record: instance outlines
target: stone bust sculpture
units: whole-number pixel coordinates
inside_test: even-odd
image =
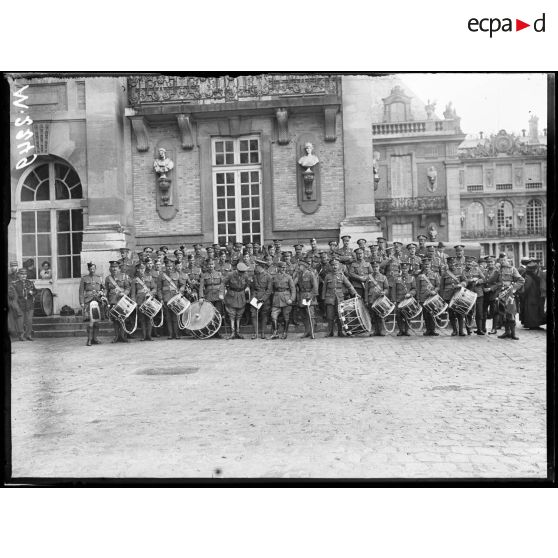
[[[428,184],[428,189],[433,192],[436,188],[437,176],[437,172],[434,166],[432,166],[428,168],[427,172]]]
[[[153,166],[155,171],[159,176],[159,178],[167,179],[166,173],[170,172],[173,168],[174,164],[171,159],[166,156],[166,150],[163,148],[159,148],[159,157],[154,160]]]
[[[298,163],[303,167],[308,169],[316,165],[319,161],[318,157],[313,154],[313,146],[311,142],[307,142],[304,147],[306,154],[299,159]]]

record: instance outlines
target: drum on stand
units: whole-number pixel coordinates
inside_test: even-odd
[[[338,305],[338,309],[339,319],[342,325],[343,331],[348,335],[356,335],[364,333],[370,333],[372,327],[370,315],[362,299],[357,297],[342,301]]]
[[[53,313],[53,295],[50,289],[45,288],[43,289],[38,289],[36,294],[34,298],[34,316],[51,316]]]
[[[208,339],[217,333],[221,327],[222,319],[221,315],[212,303],[204,300],[203,302],[197,301],[191,304],[189,313],[190,319],[187,325],[187,329],[191,332],[193,336],[199,339]]]

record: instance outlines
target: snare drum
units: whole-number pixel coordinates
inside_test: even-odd
[[[136,309],[137,305],[134,301],[124,294],[110,310],[110,314],[115,318],[123,321]]]
[[[398,305],[399,309],[403,315],[407,320],[411,320],[419,315],[422,309],[419,303],[414,297],[410,297],[401,301]]]
[[[369,313],[361,298],[357,297],[340,302],[338,305],[339,320],[341,321],[342,327],[347,335],[355,335],[363,333],[370,333],[372,327]]]
[[[190,310],[190,319],[187,325],[187,329],[198,339],[208,339],[217,333],[221,326],[222,319],[221,315],[215,307],[208,301],[198,302],[191,303]]]
[[[152,319],[158,314],[162,307],[162,303],[154,297],[147,297],[139,309],[140,311],[147,316]]]
[[[458,314],[463,315],[467,315],[475,305],[477,297],[477,294],[463,287],[461,287],[452,297],[449,303],[448,307],[452,310]]]
[[[435,317],[442,313],[447,309],[447,305],[439,294],[435,294],[430,297],[424,301],[423,306],[433,317]]]
[[[383,295],[378,297],[371,306],[371,309],[382,319],[389,315],[394,310],[395,306],[389,299],[387,296]]]
[[[178,293],[167,302],[168,308],[178,316],[182,315],[183,313],[187,311],[191,304],[189,300],[185,298],[182,294]]]

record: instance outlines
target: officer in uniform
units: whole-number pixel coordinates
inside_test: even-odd
[[[358,295],[363,299],[365,295],[365,285],[368,275],[372,273],[372,265],[364,259],[364,250],[360,247],[354,250],[356,260],[352,262],[349,265],[347,273],[349,279]]]
[[[418,274],[416,279],[417,289],[417,299],[420,304],[422,304],[431,296],[438,293],[440,283],[440,279],[438,274],[432,271],[430,259],[424,257],[422,264],[422,271]],[[426,330],[423,335],[428,336],[436,336],[440,335],[436,331],[436,326],[434,318],[431,313],[424,309],[423,312]]]
[[[206,266],[206,271],[202,273],[200,280],[199,291],[199,300],[201,301],[206,300],[212,303],[223,318],[225,319],[224,309],[225,281],[223,274],[215,269],[215,260],[209,259]],[[214,336],[217,338],[221,338],[219,332]]]
[[[442,270],[443,266],[442,260],[437,256],[435,247],[432,243],[427,246],[427,253],[426,257],[431,260],[431,268],[435,273],[440,274]]]
[[[402,258],[402,262],[406,262],[408,265],[408,271],[411,275],[415,275],[419,273],[421,269],[422,259],[416,252],[418,247],[417,248],[417,244],[412,242],[412,243],[407,244],[406,248],[407,250],[407,256]]]
[[[312,266],[313,266],[315,270],[320,261],[320,250],[318,249],[317,240],[314,238],[310,238],[310,250],[306,252],[306,259],[310,258]]]
[[[503,322],[505,329],[504,334],[499,335],[498,338],[509,338],[514,340],[518,340],[515,331],[516,326],[515,317],[517,310],[514,293],[521,288],[525,283],[525,278],[520,275],[516,268],[512,266],[508,258],[505,257],[501,260],[498,281],[501,289],[498,295],[499,299],[499,313],[503,315]]]
[[[281,253],[277,251],[275,244],[269,244],[267,247],[267,254],[271,256],[272,260],[272,263],[276,265],[280,260],[281,262]]]
[[[483,319],[485,320],[491,317],[492,321],[492,329],[487,334],[496,334],[499,327],[498,299],[497,295],[500,289],[499,278],[499,272],[495,265],[495,257],[491,255],[486,255],[485,260],[487,265],[485,273],[486,282],[483,288],[484,292],[484,296]]]
[[[300,267],[295,275],[294,280],[295,286],[297,290],[296,301],[299,312],[302,316],[303,322],[305,329],[302,338],[310,337],[315,338],[310,320],[314,320],[314,312],[313,308],[317,303],[316,298],[318,294],[318,279],[317,275],[313,269],[310,258],[300,260]],[[303,303],[305,301],[310,301],[309,305]]]
[[[387,296],[390,290],[388,281],[386,276],[380,273],[380,265],[377,260],[371,263],[371,271],[367,276],[365,296],[365,301],[370,310],[370,314],[374,331],[374,332],[369,335],[381,336],[385,336],[385,323],[384,318],[381,318],[372,307],[375,301],[382,296]]]
[[[286,273],[292,277],[293,277],[296,271],[297,271],[297,267],[296,265],[292,260],[292,252],[290,251],[284,251],[282,252],[283,260],[286,265]]]
[[[440,280],[440,295],[446,303],[449,303],[456,291],[463,287],[467,287],[467,278],[463,275],[458,273],[455,266],[455,258],[450,256],[447,260],[447,268],[442,273]],[[450,323],[452,327],[452,336],[466,336],[463,329],[464,323],[464,319],[463,315],[449,308],[448,311]]]
[[[401,251],[402,243],[398,242],[394,242],[391,248],[386,247],[385,250],[386,257],[380,264],[380,271],[383,273],[387,273],[387,269],[389,268],[391,274],[399,274],[400,270],[400,265],[402,260],[401,255]]]
[[[146,265],[140,262],[136,267],[136,275],[132,281],[130,298],[136,302],[138,318],[142,333],[142,341],[152,341],[152,323],[151,318],[139,310],[142,305],[148,297],[157,297],[157,286],[152,276],[146,273]]]
[[[338,249],[338,242],[335,240],[333,240],[328,242],[329,247],[328,256],[329,260],[336,259],[337,259]]]
[[[9,264],[10,270],[8,276],[8,283],[12,283],[18,280],[18,273],[19,267],[18,262],[14,260],[15,261],[10,261],[10,266]]]
[[[231,326],[231,334],[228,339],[243,339],[240,333],[240,321],[245,311],[246,299],[246,295],[249,288],[249,280],[246,274],[248,267],[241,261],[239,261],[235,270],[229,273],[225,280],[225,284],[226,292],[224,300],[226,310],[230,320]]]
[[[280,239],[274,239],[273,242],[275,253],[279,258],[278,262],[279,260],[280,262],[280,258],[282,251],[281,244],[282,240]]]
[[[135,272],[135,264],[131,256],[131,252],[129,248],[120,248],[121,257],[119,262],[120,266],[120,272],[128,276],[129,279],[134,276]]]
[[[33,281],[27,279],[27,269],[23,267],[18,270],[18,278],[12,285],[15,290],[17,298],[17,303],[22,315],[17,318],[18,322],[19,339],[23,341],[25,339],[33,342],[32,333],[33,335],[32,322],[34,307],[34,298],[37,292],[34,285]]]
[[[427,237],[423,234],[419,234],[417,237],[418,243],[417,252],[416,252],[419,257],[423,258],[427,256],[427,249],[426,245]]]
[[[376,244],[370,244],[369,249],[370,254],[369,255],[369,260],[367,261],[371,262],[375,260],[381,261],[381,260],[378,253],[378,245]]]
[[[447,256],[445,253],[445,245],[441,240],[438,244],[436,252],[436,256],[440,259],[442,266],[446,266],[447,264]]]
[[[464,245],[459,244],[454,247],[455,253],[455,263],[454,263],[456,271],[460,274],[463,274],[465,267],[466,260],[464,254]]]
[[[377,258],[380,262],[384,260],[387,256],[386,252],[387,242],[385,238],[380,236],[376,239],[376,240],[378,247],[378,251]]]
[[[270,266],[267,261],[256,259],[255,271],[249,283],[250,289],[250,296],[257,299],[258,303],[263,303],[259,310],[250,304],[251,321],[254,331],[252,335],[252,339],[256,339],[256,331],[259,330],[260,339],[266,339],[265,335],[265,331],[270,310],[272,287],[272,278],[266,269]],[[256,320],[260,320],[257,325]]]
[[[367,246],[367,240],[362,238],[357,240],[357,244],[358,248],[362,249],[363,253],[363,257],[364,261],[369,262],[370,262],[370,251]]]
[[[232,271],[232,264],[227,261],[227,257],[228,253],[226,248],[221,248],[219,254],[218,260],[215,265],[216,270],[222,273],[223,277]]]
[[[202,245],[199,243],[195,243],[193,246],[194,250],[193,257],[193,262],[194,266],[201,269],[203,265],[205,258],[205,256],[202,251]]]
[[[116,305],[123,295],[129,295],[131,286],[130,281],[127,274],[120,273],[119,261],[110,261],[110,273],[105,280],[105,291],[109,306],[111,308]],[[120,320],[109,314],[111,321],[113,322],[114,336],[112,343],[120,342],[129,342]]]
[[[477,328],[475,333],[478,335],[486,335],[486,321],[483,317],[484,295],[484,286],[486,282],[485,276],[483,272],[477,264],[475,256],[466,256],[466,260],[465,269],[463,274],[467,280],[467,288],[477,294],[475,306],[471,309],[470,313],[467,317],[467,333],[470,334],[473,314],[475,318]]]
[[[322,298],[325,304],[326,313],[329,329],[326,337],[334,337],[334,325],[337,324],[338,336],[343,336],[341,324],[338,313],[338,304],[344,300],[344,287],[349,290],[352,296],[357,296],[355,289],[347,278],[340,269],[340,261],[334,258],[331,262],[331,271],[326,274],[323,281],[322,292]]]
[[[304,249],[304,245],[300,243],[296,243],[298,244],[293,245],[293,247],[295,251],[293,257],[293,261],[298,267],[298,262],[302,259],[304,258],[303,249]]]
[[[351,237],[350,235],[344,235],[341,237],[342,243],[342,247],[337,250],[337,259],[347,267],[347,268],[354,259],[354,255],[352,250],[349,246],[349,244]]]
[[[174,263],[171,259],[167,259],[165,266],[165,270],[160,273],[157,283],[157,295],[159,300],[163,302],[164,319],[167,324],[168,334],[168,339],[178,339],[178,316],[168,307],[168,303],[172,298],[178,294],[183,294],[185,288],[184,277],[181,278],[180,274],[174,270]]]
[[[410,267],[408,262],[401,262],[401,273],[393,278],[389,296],[391,301],[396,304],[396,321],[399,329],[398,336],[410,336],[409,329],[409,323],[407,319],[400,310],[399,305],[402,301],[415,296],[416,294],[416,283],[414,275],[409,272]]]
[[[293,279],[286,271],[287,264],[282,261],[277,264],[278,272],[272,279],[272,304],[271,315],[273,330],[272,336],[269,339],[278,339],[278,319],[281,314],[285,323],[282,339],[287,338],[290,321],[290,315],[293,303],[296,296],[296,291]]]
[[[96,265],[90,262],[87,265],[89,273],[81,278],[79,289],[79,301],[82,311],[84,321],[91,322],[91,325],[87,324],[87,340],[86,345],[91,347],[91,344],[102,344],[97,338],[99,331],[99,325],[97,321],[91,321],[90,304],[93,300],[99,303],[99,313],[101,310],[101,305],[104,294],[104,290],[102,277],[96,274]]]

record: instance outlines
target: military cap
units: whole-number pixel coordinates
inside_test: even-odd
[[[463,248],[464,250],[465,246],[461,244],[457,244],[459,245],[454,246],[454,249]]]
[[[93,262],[89,262],[85,265],[87,265],[88,269],[91,269],[91,266],[92,268],[95,264]]]
[[[505,258],[507,257],[506,253],[499,253],[498,258],[500,259]]]
[[[316,238],[310,238],[309,242],[311,243],[316,241],[317,242]]]
[[[122,252],[126,251],[130,251],[130,248],[126,247],[121,247],[118,249]]]
[[[23,273],[27,274],[28,270],[26,269],[28,268],[22,267],[18,269],[17,274],[21,274]]]
[[[222,253],[226,254],[228,251],[226,247],[220,247],[219,250],[220,253]]]
[[[178,250],[174,250],[174,252],[173,252],[176,257],[180,251],[181,254],[182,252],[183,254],[182,250],[176,249]]]
[[[280,261],[277,263],[277,267],[282,268],[286,268],[286,262]]]
[[[420,234],[417,236],[417,240],[421,240],[422,239],[427,240],[427,239],[426,235],[422,234]]]
[[[533,260],[530,258],[521,258],[520,261],[521,264],[525,265]]]
[[[386,246],[385,251],[386,252],[394,251],[393,250],[393,246]]]
[[[300,243],[293,245],[293,248],[297,249],[298,248],[303,249],[304,247],[304,245]]]
[[[329,255],[327,251],[321,250],[319,252],[318,250],[318,255]]]
[[[234,242],[234,246],[237,247],[242,247],[244,246],[242,242]]]
[[[253,248],[254,245],[250,242],[245,245],[246,248],[251,247]]]
[[[403,261],[401,262],[400,263],[400,267],[409,267],[409,262]]]
[[[454,263],[456,259],[455,257],[451,256],[449,257],[447,257],[447,261],[448,265],[450,263]]]
[[[359,251],[362,252],[363,252],[363,249],[360,247],[356,248],[352,251],[355,253]]]
[[[202,249],[203,245],[199,243],[195,243],[194,245],[193,243],[193,248],[196,249],[196,248],[198,249]]]
[[[171,258],[165,257],[163,261],[164,261],[165,264],[174,264],[174,260]]]
[[[338,244],[336,240],[332,240],[328,242],[329,247],[330,246],[335,246],[333,245],[337,246],[337,244]]]
[[[287,251],[282,251],[281,254],[284,255],[291,255],[292,257],[292,251],[291,251],[285,250]]]
[[[135,268],[136,270],[140,268],[141,266],[145,267],[145,263],[143,262],[138,262],[135,266]]]
[[[241,272],[244,272],[248,270],[249,269],[247,265],[242,262],[239,262],[237,265],[237,270]]]
[[[168,250],[168,247],[166,246],[161,246],[160,249],[162,251]]]
[[[527,269],[528,268],[534,268],[538,266],[540,262],[538,261],[540,260],[532,259],[526,264]]]
[[[384,241],[385,243],[386,239],[384,237],[380,236],[376,238],[377,243],[379,241]]]
[[[416,243],[412,242],[408,244],[407,243],[406,248],[409,249],[410,247],[414,247],[417,248],[418,247]]]
[[[465,257],[465,261],[468,262],[474,262],[476,261],[476,257],[470,255],[466,255]]]
[[[363,238],[357,240],[357,244],[361,242],[367,243],[367,240],[365,239],[361,239]]]
[[[349,235],[345,235],[341,236],[341,239],[351,239],[351,236]]]
[[[371,265],[380,265],[380,263],[381,263],[379,259],[374,259],[370,261]]]
[[[273,239],[272,242],[274,243],[278,243],[282,242],[282,239]]]
[[[298,262],[299,264],[303,264],[309,267],[313,266],[312,265],[312,263],[309,259],[305,258],[301,258]]]
[[[143,263],[149,263],[153,262],[153,259],[148,256],[146,257],[145,257],[143,261],[145,262]]]
[[[430,244],[426,246],[427,250],[432,251],[436,250],[435,249],[435,246],[432,244]]]
[[[143,248],[143,250],[145,253],[148,249],[151,252],[153,252],[153,248],[149,246],[147,246]]]
[[[495,258],[495,256],[491,255],[486,255],[484,258],[485,261],[490,260],[494,260]]]
[[[402,243],[398,241],[394,241],[393,243],[393,247],[402,247],[403,245]]]
[[[120,261],[115,260],[111,260],[110,262],[109,260],[109,265],[112,266],[118,266],[119,268],[120,264]]]
[[[445,244],[441,241],[439,242],[438,243],[438,248],[445,248]]]
[[[336,263],[340,263],[340,260],[337,258],[332,258],[331,261],[331,263],[338,262]]]

